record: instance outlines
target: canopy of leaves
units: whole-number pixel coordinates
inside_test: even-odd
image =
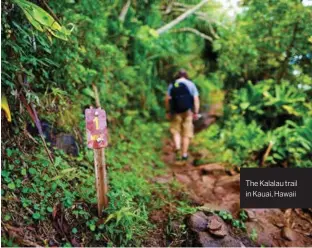
[[[257,166],[312,167],[312,136],[311,132],[312,98],[312,24],[312,6],[304,6],[300,0],[244,0],[236,17],[228,17],[217,1],[210,1],[197,11],[161,35],[156,31],[202,1],[197,0],[169,1],[160,0],[148,1],[96,0],[57,0],[51,1],[5,0],[1,3],[2,11],[1,89],[7,97],[2,99],[2,107],[11,121],[2,130],[3,180],[2,193],[9,202],[6,207],[20,213],[16,219],[25,225],[38,225],[47,222],[52,226],[49,217],[55,211],[53,203],[59,202],[79,225],[71,227],[71,235],[81,235],[85,241],[84,246],[98,245],[100,241],[108,246],[134,246],[141,245],[151,224],[148,219],[149,209],[157,209],[164,206],[155,195],[161,195],[172,208],[172,197],[167,188],[149,183],[162,165],[160,158],[161,142],[164,136],[162,123],[165,115],[163,101],[168,84],[172,82],[178,69],[185,68],[199,89],[203,113],[214,103],[223,105],[224,114],[217,123],[195,137],[195,149],[209,150],[215,156],[203,159],[223,162],[238,166]],[[105,224],[99,224],[98,219],[91,215],[91,206],[96,202],[94,189],[92,152],[85,147],[85,126],[83,113],[85,108],[95,104],[94,85],[99,90],[100,102],[107,113],[109,129],[111,133],[110,149],[107,156],[112,189],[110,193],[111,204],[105,213],[109,216]],[[50,166],[40,142],[25,131],[27,125],[32,121],[26,110],[30,105],[38,111],[39,118],[48,121],[59,132],[72,133],[78,141],[80,148],[79,156],[74,159],[56,150],[54,166]],[[13,246],[12,241],[5,239],[4,246]],[[11,221],[11,216],[7,214],[4,221]],[[21,201],[15,204],[16,194]],[[265,157],[268,146],[272,148]],[[69,245],[61,240],[59,245]],[[17,78],[24,74],[22,82]]]

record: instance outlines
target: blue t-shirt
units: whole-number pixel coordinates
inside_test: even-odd
[[[177,79],[175,82],[182,83],[186,85],[190,93],[193,97],[198,96],[199,96],[199,93],[194,83],[191,81],[187,79],[182,77],[182,78]],[[167,92],[170,97],[171,94],[171,90],[173,87],[173,83],[171,83],[168,88],[168,91]]]

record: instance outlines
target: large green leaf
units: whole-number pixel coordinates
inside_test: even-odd
[[[42,26],[26,11],[24,11],[24,12],[26,16],[26,17],[31,24],[38,30],[42,32],[44,32],[44,30]]]
[[[32,16],[32,18],[36,20],[36,21],[44,26],[48,27],[51,29],[55,30],[59,30],[61,29],[61,25],[47,12],[45,10],[34,4],[25,0],[15,0],[16,3],[21,7],[25,14],[26,13],[27,13]]]
[[[14,0],[15,3],[22,9],[30,23],[38,30],[42,32],[48,32],[54,36],[60,39],[67,40],[67,36],[70,35],[70,31],[65,28],[65,27],[60,25],[50,14],[40,7],[28,1],[24,0]]]

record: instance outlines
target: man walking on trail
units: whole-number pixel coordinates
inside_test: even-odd
[[[165,100],[167,118],[171,120],[170,127],[170,131],[172,134],[175,145],[176,153],[176,159],[186,161],[188,158],[188,149],[190,141],[194,134],[193,125],[193,119],[196,120],[198,119],[198,115],[200,104],[198,91],[194,83],[188,79],[188,76],[185,70],[181,69],[178,73],[178,77],[175,82],[170,84],[168,88],[167,94]],[[182,144],[182,153],[181,150],[181,142]]]

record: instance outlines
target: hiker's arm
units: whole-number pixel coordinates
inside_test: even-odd
[[[171,98],[167,93],[165,99],[165,104],[166,112],[170,112],[170,103],[169,105],[170,99]]]
[[[200,103],[199,96],[194,96],[194,113],[197,114],[199,113]]]
[[[196,116],[199,112],[200,106],[199,93],[197,87],[196,88],[195,84],[192,85],[192,89],[191,91],[194,98],[194,113]]]
[[[170,111],[170,103],[171,95],[170,97],[171,93],[171,89],[172,87],[171,83],[168,87],[168,88],[165,98],[165,103],[166,113],[169,113]]]
[[[166,111],[166,115],[169,120],[170,117],[170,99],[171,97],[167,94],[166,93],[165,100],[165,105]]]

